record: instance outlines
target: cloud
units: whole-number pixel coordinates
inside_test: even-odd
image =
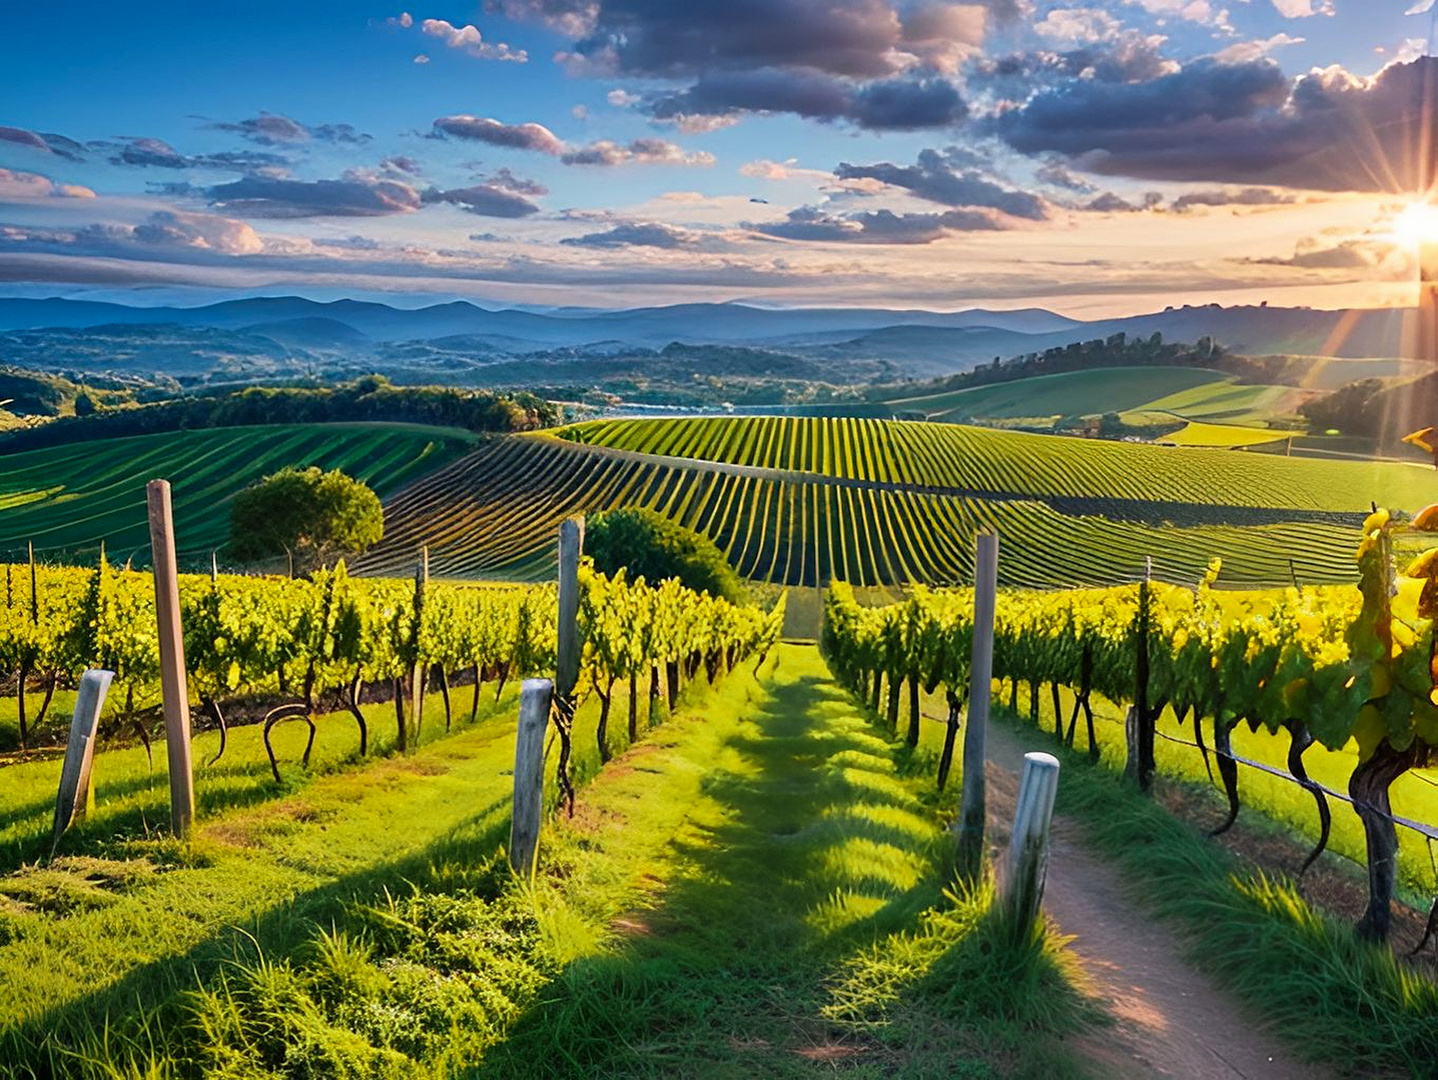
[[[1197,60],[1175,73],[1131,86],[1080,80],[1039,93],[1024,105],[986,121],[986,128],[1023,153],[1059,152],[1088,171],[1160,179],[1214,181],[1337,191],[1346,190],[1404,193],[1425,190],[1438,168],[1438,148],[1428,136],[1431,117],[1438,108],[1438,59],[1423,57],[1407,63],[1391,63],[1372,78],[1356,76],[1337,65],[1312,71],[1291,81],[1271,59],[1224,65],[1211,58]]]
[[[425,19],[420,23],[421,33],[441,40],[447,47],[476,58],[523,63],[528,61],[528,53],[522,49],[512,49],[508,44],[485,42],[478,28],[473,25],[456,26],[442,19]]]
[[[698,131],[702,116],[715,123],[735,112],[792,112],[812,118],[844,119],[866,128],[899,130],[946,126],[963,118],[958,89],[947,79],[980,50],[991,22],[1012,19],[1029,8],[1012,0],[973,0],[967,3],[884,0],[742,0],[677,3],[672,0],[491,0],[488,8],[513,18],[539,21],[571,39],[573,46],[555,56],[574,74],[659,79],[690,84],[658,96],[651,104],[656,116]]]
[[[649,164],[708,167],[715,163],[714,155],[701,151],[687,151],[670,141],[651,137],[635,139],[626,144],[605,140],[600,140],[566,150],[560,156],[561,162],[571,165],[613,166],[627,164]]]
[[[1171,209],[1182,212],[1194,207],[1259,206],[1285,205],[1297,202],[1297,198],[1290,194],[1254,187],[1235,190],[1210,190],[1186,193],[1180,196],[1172,202]]]
[[[1144,207],[1129,201],[1112,192],[1102,192],[1081,207],[1087,211],[1099,213],[1126,213],[1139,211]]]
[[[163,140],[157,138],[128,136],[120,139],[117,143],[91,145],[109,145],[114,152],[109,158],[110,164],[144,168],[189,169],[207,169],[226,172],[259,173],[265,170],[286,168],[290,163],[288,158],[271,152],[247,150],[225,151],[195,155],[183,154]]]
[[[95,198],[95,191],[80,185],[58,183],[40,174],[0,168],[0,201],[60,198]]]
[[[1091,43],[1111,39],[1121,28],[1121,23],[1110,14],[1102,9],[1091,8],[1060,8],[1051,10],[1043,19],[1034,25],[1034,30],[1041,36],[1063,44]]]
[[[1267,38],[1235,43],[1226,47],[1214,54],[1216,60],[1225,63],[1248,63],[1268,55],[1277,48],[1304,43],[1307,39],[1280,32]]]
[[[860,166],[841,162],[833,175],[842,180],[871,179],[909,192],[920,199],[951,207],[979,207],[995,209],[1013,216],[1033,220],[1043,220],[1048,216],[1045,202],[1040,196],[1002,186],[972,168],[956,169],[945,155],[933,149],[920,151],[916,165],[906,167],[886,162]]]
[[[935,76],[909,76],[863,83],[814,71],[794,71],[772,68],[741,71],[726,71],[705,75],[684,91],[659,96],[647,104],[655,120],[694,123],[699,116],[732,122],[737,112],[786,113],[823,121],[847,120],[859,127],[875,130],[910,130],[949,127],[962,122],[969,110],[952,81]]]
[[[342,178],[310,181],[252,176],[209,188],[207,193],[212,205],[233,213],[258,217],[289,218],[323,216],[377,216],[415,211],[421,204],[421,197],[414,187],[402,181],[376,178],[352,171]]]
[[[571,246],[607,249],[630,247],[648,247],[673,250],[697,247],[702,238],[701,234],[658,222],[635,222],[616,225],[609,230],[561,239],[560,243]]]
[[[1290,19],[1308,17],[1316,15],[1326,15],[1331,16],[1336,13],[1333,0],[1273,0],[1273,5],[1280,15]]]
[[[612,107],[623,108],[631,106],[642,100],[640,95],[630,93],[622,89],[612,89],[606,95],[606,100]]]
[[[469,213],[481,216],[508,218],[525,217],[538,212],[540,208],[520,193],[494,184],[485,183],[457,189],[443,190],[432,188],[423,193],[422,200],[425,204],[444,203],[455,205]]]
[[[569,145],[543,125],[534,122],[512,125],[489,118],[455,115],[434,120],[433,128],[437,136],[479,141],[504,147],[534,151],[559,158],[564,164],[611,166],[625,164],[660,164],[690,166],[711,166],[714,162],[714,156],[706,152],[688,152],[670,141],[657,138],[638,138],[626,144],[607,140],[601,140],[581,145]]]
[[[430,63],[430,57],[424,53],[420,53],[415,55],[412,62],[417,65],[424,65]]]
[[[1351,239],[1332,246],[1324,246],[1314,238],[1306,238],[1297,245],[1294,255],[1289,258],[1269,258],[1244,260],[1252,264],[1293,267],[1305,269],[1346,269],[1367,270],[1385,263],[1397,253],[1392,245],[1365,239]]]
[[[500,167],[488,175],[478,178],[483,182],[505,190],[531,196],[543,196],[549,194],[549,189],[544,185],[531,179],[516,176],[508,167]]]
[[[139,225],[93,224],[74,229],[1,230],[9,248],[32,248],[60,253],[76,252],[105,256],[147,259],[187,253],[232,256],[249,256],[264,251],[265,245],[253,228],[246,223],[214,215],[173,211],[161,211],[152,214]]]
[[[420,162],[411,156],[403,155],[391,155],[381,161],[380,168],[390,172],[414,176],[420,175],[423,171]]]
[[[74,161],[84,161],[81,144],[64,136],[51,133],[40,133],[22,128],[0,125],[0,142],[10,142],[43,153],[51,154]]]
[[[1097,190],[1095,185],[1083,178],[1074,174],[1063,161],[1054,159],[1044,163],[1035,171],[1035,178],[1042,183],[1069,191],[1085,194],[1092,193]]]
[[[443,136],[483,142],[502,147],[530,150],[557,156],[565,152],[565,143],[543,125],[531,122],[514,125],[506,124],[494,119],[460,114],[436,119],[433,123],[433,130]]]
[[[284,115],[261,111],[257,116],[232,122],[215,121],[207,124],[207,128],[235,133],[250,141],[262,146],[278,146],[302,144],[312,140],[342,145],[361,145],[372,141],[372,136],[357,131],[352,125],[342,123],[309,126]]]
[[[780,222],[751,223],[747,226],[760,234],[783,239],[847,243],[905,245],[928,244],[945,238],[955,232],[996,231],[1006,228],[997,219],[980,211],[952,210],[940,213],[895,213],[887,209],[845,214],[833,214],[814,207],[801,207],[792,211]]]

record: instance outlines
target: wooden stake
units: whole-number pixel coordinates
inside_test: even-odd
[[[584,521],[583,517],[572,517],[561,523],[558,550],[559,571],[558,582],[558,639],[555,696],[563,704],[570,700],[578,679],[581,649],[578,635],[577,618],[579,602],[578,570],[583,544]]]
[[[72,825],[84,820],[92,803],[90,780],[93,760],[95,736],[99,718],[114,673],[106,670],[90,669],[83,673],[79,686],[58,791],[52,843],[52,857],[62,835]]]
[[[405,749],[412,751],[418,747],[428,675],[426,667],[416,652],[416,658],[410,676],[410,688],[411,700],[408,720],[410,737],[407,741]],[[416,648],[422,635],[423,612],[429,577],[429,563],[428,546],[424,545],[421,550],[415,573],[415,604]]]
[[[967,880],[976,880],[982,868],[985,842],[986,791],[985,784],[985,738],[991,703],[993,646],[999,544],[997,535],[982,534],[977,537],[975,581],[975,606],[971,666],[971,682],[963,754],[963,769],[958,852],[958,872]]]
[[[183,646],[170,483],[164,480],[152,480],[147,487],[163,702],[171,799],[171,828],[175,836],[186,837],[193,819],[194,805],[188,691]]]
[[[509,859],[513,869],[527,878],[534,874],[543,807],[544,734],[548,724],[554,687],[548,679],[528,679],[523,682],[516,746]]]
[[[1025,756],[1005,874],[1001,884],[1001,899],[1015,940],[1024,940],[1031,934],[1038,915],[1045,885],[1051,821],[1060,767],[1058,760],[1048,753],[1030,752]]]

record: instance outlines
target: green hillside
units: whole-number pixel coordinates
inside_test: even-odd
[[[1033,377],[925,396],[889,399],[885,402],[896,412],[922,413],[931,419],[953,421],[976,419],[1027,419],[1044,420],[1138,410],[1176,394],[1233,382],[1233,377],[1214,370],[1190,367],[1103,367],[1079,371]]]
[[[196,559],[227,542],[229,521],[227,499],[240,488],[286,465],[337,467],[371,484],[382,496],[457,457],[474,444],[474,437],[456,429],[390,424],[312,424],[209,429],[114,439],[0,456],[0,551],[14,555],[32,542],[40,555],[54,559],[89,557],[103,540],[116,561],[149,557],[145,486],[150,479],[163,478],[172,482],[179,548]]]
[[[366,572],[405,573],[419,544],[430,544],[432,569],[438,574],[540,578],[552,572],[555,526],[570,514],[628,505],[649,506],[712,537],[743,575],[758,580],[815,586],[839,577],[860,585],[968,580],[976,532],[997,528],[1006,549],[1000,572],[1007,583],[1052,586],[1133,579],[1151,557],[1156,574],[1171,580],[1196,580],[1212,557],[1224,558],[1223,581],[1232,585],[1351,580],[1357,521],[1371,499],[1409,508],[1425,504],[1438,488],[1431,471],[1398,464],[1303,460],[1226,450],[1180,449],[910,422],[771,418],[697,418],[599,422],[572,426],[559,434],[499,438],[406,489],[387,504],[387,540],[357,565]]]

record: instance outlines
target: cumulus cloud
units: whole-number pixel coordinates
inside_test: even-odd
[[[623,108],[636,104],[641,100],[641,96],[621,89],[612,89],[606,95],[606,100],[612,107]]]
[[[512,125],[490,118],[460,114],[436,119],[433,123],[433,129],[438,135],[488,143],[497,146],[535,151],[556,156],[565,152],[565,143],[544,125],[531,122]]]
[[[841,214],[831,213],[816,207],[801,207],[789,212],[783,220],[776,222],[750,223],[748,227],[761,234],[781,239],[864,244],[911,245],[927,244],[943,239],[956,232],[1003,230],[1005,226],[991,215],[972,210],[952,210],[939,213],[896,213],[887,209]]]
[[[1080,81],[1042,92],[1027,102],[986,122],[986,128],[1023,153],[1057,152],[1076,160],[1088,171],[1161,179],[1222,181],[1312,189],[1405,192],[1425,189],[1438,164],[1427,129],[1438,103],[1438,59],[1423,57],[1407,63],[1392,63],[1370,79],[1357,76],[1336,65],[1290,80],[1271,59],[1227,65],[1210,58],[1197,60],[1169,75],[1133,85]]]
[[[1072,172],[1068,166],[1060,160],[1048,160],[1038,167],[1034,177],[1041,183],[1068,191],[1084,194],[1094,193],[1097,186]]]
[[[841,180],[874,180],[889,186],[905,190],[919,198],[947,206],[991,208],[1016,217],[1040,221],[1048,216],[1044,200],[1036,195],[1004,186],[983,175],[975,168],[956,168],[952,158],[936,150],[927,149],[920,152],[916,165],[906,166],[885,162],[868,165],[840,164],[833,174]]]
[[[626,143],[602,140],[580,145],[567,144],[546,127],[538,123],[506,124],[494,119],[464,115],[455,115],[434,120],[435,135],[483,142],[504,147],[534,151],[559,158],[564,164],[611,166],[625,164],[661,164],[691,166],[708,166],[714,163],[714,156],[706,152],[690,152],[667,140],[656,138],[639,138]]]
[[[1006,0],[903,2],[896,0],[742,0],[675,3],[670,0],[492,0],[488,6],[513,18],[538,20],[571,39],[574,45],[556,56],[571,72],[606,77],[637,77],[690,83],[652,100],[655,115],[692,131],[731,121],[738,112],[793,112],[806,117],[849,121],[866,128],[899,130],[948,126],[964,117],[957,87],[947,79],[980,50],[990,23],[1026,13],[1028,5]]]
[[[500,167],[489,174],[478,178],[483,182],[505,190],[531,196],[542,196],[549,194],[549,189],[544,185],[534,180],[517,176],[507,167]]]
[[[58,198],[95,198],[95,191],[80,185],[58,183],[45,176],[30,172],[0,168],[0,201],[26,200]]]
[[[470,23],[460,27],[441,19],[431,19],[422,20],[420,27],[423,34],[439,39],[445,46],[476,58],[523,63],[528,61],[528,53],[522,49],[513,49],[506,43],[485,41],[479,29]]]
[[[83,146],[74,140],[54,133],[41,133],[17,127],[0,125],[0,141],[19,145],[41,153],[50,154],[74,161],[83,161]]]
[[[508,218],[525,217],[538,212],[540,208],[520,193],[491,183],[485,183],[462,188],[443,190],[432,188],[423,193],[422,200],[425,204],[442,203],[454,205],[467,212],[481,216]]]
[[[698,245],[702,238],[701,234],[658,222],[635,222],[616,225],[609,230],[561,239],[560,243],[571,246],[604,249],[632,247],[647,247],[672,250],[692,248]]]
[[[250,176],[209,188],[207,193],[212,205],[232,213],[273,218],[378,216],[415,211],[421,204],[421,197],[414,187],[402,181],[378,178],[352,170],[341,179],[303,180]]]
[[[600,140],[568,149],[560,155],[561,162],[571,165],[613,166],[627,164],[651,164],[708,167],[715,163],[714,155],[701,151],[688,151],[667,140],[649,137],[636,139],[626,143],[619,143],[608,140]]]
[[[1277,257],[1247,260],[1254,264],[1325,270],[1365,270],[1374,268],[1389,260],[1395,253],[1392,246],[1369,240],[1355,239],[1344,241],[1336,245],[1326,246],[1310,239],[1299,243],[1292,257],[1285,258]]]
[[[372,141],[372,136],[359,132],[351,125],[343,123],[335,124],[306,125],[287,116],[262,111],[257,116],[232,122],[215,121],[206,125],[209,129],[233,132],[250,141],[262,146],[278,146],[302,144],[312,140],[336,144],[361,145]]]
[[[1326,15],[1331,16],[1335,14],[1334,0],[1273,0],[1273,7],[1283,16],[1289,18],[1302,18],[1317,15]]]
[[[1091,43],[1111,39],[1121,28],[1121,23],[1108,12],[1099,8],[1056,8],[1047,13],[1044,19],[1034,24],[1034,30],[1041,36],[1062,44]]]
[[[1268,55],[1277,48],[1304,43],[1306,38],[1292,36],[1286,33],[1281,32],[1264,39],[1258,39],[1231,44],[1215,54],[1215,59],[1225,63],[1248,63]]]
[[[691,130],[705,117],[712,123],[733,123],[739,113],[788,113],[823,121],[846,120],[862,128],[877,130],[913,130],[949,127],[962,122],[969,111],[956,86],[947,79],[928,74],[861,82],[816,71],[767,68],[742,71],[722,71],[704,75],[685,90],[656,96],[647,107],[656,120],[687,124]]]

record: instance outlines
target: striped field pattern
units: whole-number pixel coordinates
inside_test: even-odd
[[[962,582],[970,578],[974,534],[993,528],[1003,537],[1005,582],[1040,587],[1132,580],[1151,556],[1156,574],[1172,581],[1196,580],[1212,557],[1224,558],[1223,582],[1236,585],[1351,580],[1355,513],[1365,508],[1370,487],[1352,475],[1341,485],[1328,470],[1336,464],[1218,451],[1189,451],[904,422],[773,418],[688,420],[616,421],[581,425],[553,434],[491,439],[476,452],[410,486],[387,503],[387,540],[355,566],[364,573],[402,573],[412,566],[420,544],[429,545],[432,573],[536,580],[551,573],[557,523],[570,514],[631,505],[648,506],[711,537],[746,578],[796,585],[820,585],[837,578],[861,585]],[[1432,484],[1429,473],[1385,465],[1405,485]]]

